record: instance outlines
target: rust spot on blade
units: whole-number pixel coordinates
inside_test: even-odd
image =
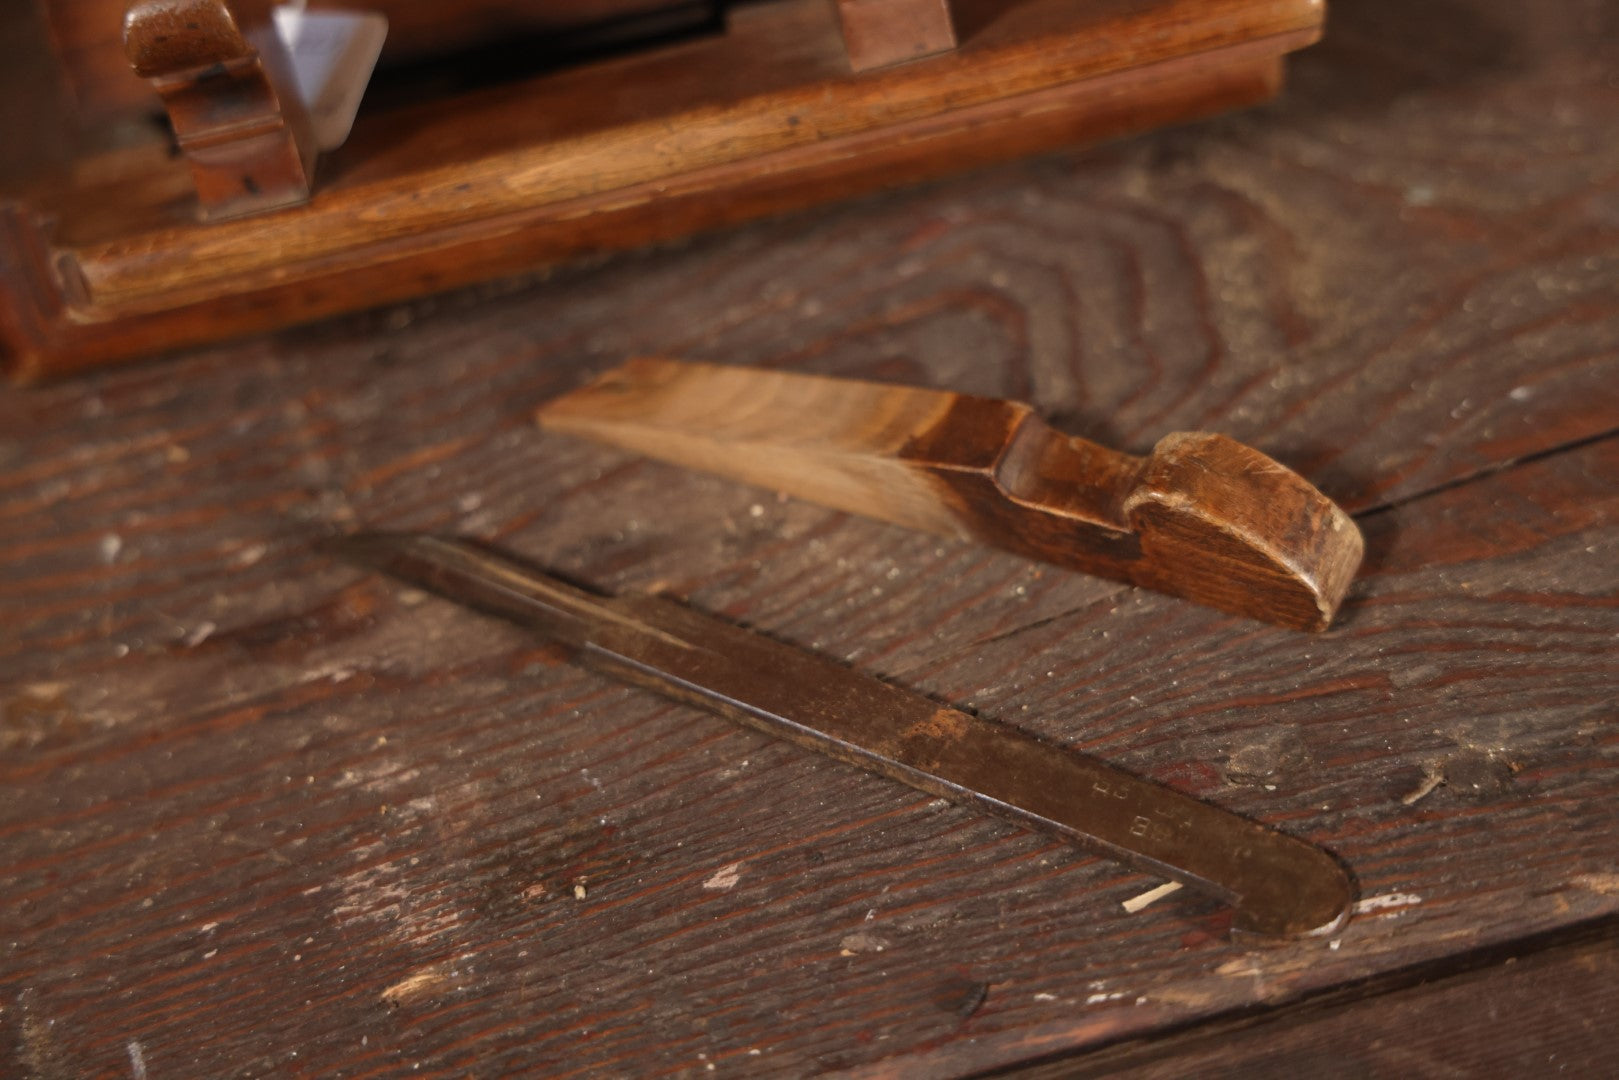
[[[968,729],[968,718],[963,714],[950,708],[940,708],[925,720],[920,720],[912,724],[905,732],[905,739],[921,737],[944,741],[957,741],[966,736]]]

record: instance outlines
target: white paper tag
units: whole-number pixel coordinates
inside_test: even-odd
[[[347,139],[362,98],[378,59],[387,30],[387,18],[379,13],[326,10],[309,12],[298,3],[281,5],[274,9],[275,28],[290,56],[298,91],[310,116],[317,145],[322,152],[337,148]]]

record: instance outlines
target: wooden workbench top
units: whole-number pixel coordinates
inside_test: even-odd
[[[1237,117],[709,237],[682,247],[0,396],[0,1074],[44,1077],[806,1075],[933,1077],[1021,1067],[1181,1076],[1262,1063],[1276,1075],[1461,1069],[1611,1064],[1619,862],[1619,19],[1610,4],[1339,0],[1323,44],[1299,56],[1281,101]],[[1300,635],[955,541],[942,541],[536,430],[538,403],[639,352],[899,381],[1027,400],[1068,430],[1140,454],[1169,430],[1220,430],[1297,469],[1354,513],[1368,540],[1367,564],[1333,631]],[[1127,912],[1157,880],[572,668],[513,630],[334,563],[311,540],[357,526],[473,533],[605,590],[663,585],[700,606],[957,705],[1012,722],[1330,848],[1358,878],[1360,912],[1334,940],[1248,952],[1223,938],[1220,909],[1179,893]]]

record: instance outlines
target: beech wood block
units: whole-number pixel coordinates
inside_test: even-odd
[[[1055,431],[1022,403],[935,390],[642,357],[540,408],[536,419],[547,430],[577,435],[802,497],[831,507],[941,535],[973,538],[1032,558],[1176,595],[1218,609],[1302,630],[1328,627],[1362,559],[1363,539],[1350,517],[1303,478],[1254,449],[1215,433],[1167,434],[1144,459]]]
[[[124,19],[125,48],[135,73],[149,81],[164,103],[178,143],[195,179],[199,215],[205,219],[221,219],[302,203],[310,197],[315,150],[307,116],[293,86],[289,57],[272,24],[268,4],[236,3],[243,25],[222,0],[132,0]]]
[[[836,0],[841,28],[851,67],[857,71],[886,66],[950,50],[956,47],[956,37],[947,0]]]

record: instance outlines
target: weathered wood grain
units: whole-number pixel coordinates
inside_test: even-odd
[[[0,399],[0,1070],[39,1076],[130,1076],[136,1054],[151,1076],[692,1073],[960,1075],[1218,1017],[1614,913],[1619,499],[1616,279],[1611,11],[1580,4],[1415,7],[1344,1],[1286,101],[1258,115],[1014,168],[567,274],[502,296],[468,294]],[[1079,433],[1139,452],[1171,428],[1215,428],[1260,447],[1360,510],[1369,556],[1337,630],[1309,640],[955,542],[939,541],[532,431],[533,407],[629,354],[655,350],[1026,398]],[[1333,948],[1246,954],[1222,941],[1211,909],[1172,895],[1131,916],[1119,906],[1154,881],[591,678],[522,638],[452,607],[403,597],[311,554],[308,538],[360,524],[484,534],[604,588],[668,586],[700,605],[953,703],[1016,722],[1335,850],[1372,904]]]
[[[18,689],[7,710],[8,939],[25,945],[4,990],[25,1019],[23,1054],[61,1054],[77,1074],[112,1073],[134,1039],[150,1064],[215,1073],[295,1071],[294,1050],[315,1075],[422,1064],[429,1073],[512,1066],[590,1073],[747,1064],[752,1048],[782,1073],[877,1062],[916,1076],[980,1067],[1311,991],[1343,979],[1612,910],[1614,614],[1618,443],[1612,440],[1379,516],[1401,544],[1427,551],[1461,520],[1493,520],[1495,506],[1573,485],[1588,495],[1583,513],[1519,514],[1538,540],[1503,557],[1486,537],[1445,564],[1386,570],[1369,579],[1359,617],[1324,641],[1258,631],[1138,600],[1084,609],[994,640],[913,646],[863,661],[871,669],[1051,735],[1333,847],[1355,871],[1370,905],[1340,945],[1247,954],[1220,943],[1198,905],[1169,901],[1130,917],[1117,904],[1149,883],[1114,867],[560,667],[523,638],[445,605],[406,602],[296,551],[265,557],[283,583],[280,624],[180,623],[156,655]],[[835,608],[784,619],[769,591],[742,613],[776,632],[863,640]],[[1589,548],[1590,572],[1574,583],[1559,577]],[[1200,649],[1174,651],[1203,622]]]
[[[1613,1070],[1614,1050],[1606,1034],[1613,1024],[1619,959],[1611,923],[1577,933],[1570,942],[1527,940],[1521,950],[1504,949],[1483,957],[1467,956],[1465,971],[1421,980],[1421,968],[1407,974],[1405,985],[1383,986],[1382,980],[1257,1018],[1209,1025],[1183,1036],[1121,1046],[1079,1059],[1061,1059],[1000,1074],[1030,1080],[1043,1078],[1228,1076],[1289,1077],[1301,1075],[1450,1077],[1514,1072],[1519,1075],[1602,1075]]]

